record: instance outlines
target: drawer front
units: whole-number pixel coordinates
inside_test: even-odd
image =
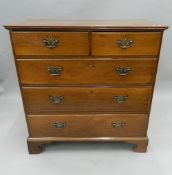
[[[80,111],[101,112],[110,111],[115,112],[120,111],[125,112],[129,112],[133,111],[137,112],[147,112],[149,107],[151,92],[151,87],[139,88],[105,88],[107,87],[98,88],[70,87],[37,87],[33,88],[29,87],[23,87],[22,89],[27,113],[40,113],[55,114],[59,112],[71,112]]]
[[[157,56],[159,53],[161,38],[161,33],[159,32],[93,32],[92,37],[92,54],[97,56],[98,55],[108,55],[125,56],[129,56],[134,55],[138,56],[140,55]]]
[[[49,55],[88,55],[88,47],[89,49],[88,42],[88,33],[86,32],[12,32],[12,40],[14,48],[14,51],[17,56],[28,55],[40,55],[44,56]]]
[[[138,83],[147,84],[152,84],[154,76],[157,62],[156,60],[137,60],[132,59],[128,60],[114,60],[110,59],[106,60],[105,59],[93,60],[92,59],[86,60],[58,60],[60,59],[54,60],[23,60],[19,59],[17,62],[20,78],[22,84],[47,84],[56,85],[63,84],[61,85],[68,84],[94,84],[99,85],[103,84],[103,85],[126,84],[134,84]]]
[[[36,116],[32,115],[28,116],[28,121],[30,133],[30,137],[133,137],[146,136],[146,131],[147,127],[148,119],[147,115],[142,114],[136,115],[138,114],[103,114],[89,115],[83,114],[85,115],[69,115],[39,116],[41,115]]]

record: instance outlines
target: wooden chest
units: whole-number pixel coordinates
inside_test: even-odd
[[[141,20],[135,21],[66,21],[44,20],[29,20],[24,22],[5,26],[10,32],[11,40],[21,91],[29,134],[28,140],[28,145],[29,153],[40,153],[43,145],[60,141],[120,141],[136,145],[133,151],[140,152],[145,152],[148,144],[147,130],[157,68],[159,58],[163,32],[167,27],[162,25]]]

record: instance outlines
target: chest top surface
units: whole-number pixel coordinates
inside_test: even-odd
[[[168,28],[167,26],[154,22],[146,20],[141,19],[135,20],[74,20],[76,21],[68,20],[69,21],[50,19],[29,19],[22,22],[7,25],[3,26],[7,29],[12,30],[74,30],[72,29],[86,30],[124,30],[164,30]]]

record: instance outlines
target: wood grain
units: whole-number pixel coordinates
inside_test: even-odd
[[[85,115],[47,115],[49,116],[42,115],[44,116],[38,115],[29,115],[28,118],[29,125],[31,133],[30,132],[30,137],[86,137],[133,137],[146,136],[146,132],[148,119],[148,116],[143,114],[103,114],[88,115],[84,114]],[[65,123],[65,127],[61,129],[59,129],[55,128],[53,124],[61,122]],[[119,123],[117,122],[124,123],[125,123],[123,127],[119,128],[115,128],[111,125],[114,123]]]
[[[139,88],[115,88],[99,87],[95,88],[73,87],[45,87],[41,88],[34,87],[36,88],[23,87],[22,89],[26,106],[27,113],[33,113],[56,114],[59,112],[77,112],[81,111],[81,112],[85,111],[96,112],[103,112],[107,111],[112,112],[119,112],[117,111],[125,112],[130,111],[141,112],[146,113],[148,109],[149,105],[150,98],[151,92],[151,87]],[[64,100],[59,104],[52,104],[49,100],[49,96],[63,96]],[[120,104],[113,100],[113,96],[120,96],[118,95],[128,96],[128,98],[125,102]]]
[[[119,56],[142,55],[157,56],[159,52],[159,48],[161,40],[161,32],[93,32],[92,37],[92,54],[95,56],[102,55],[106,56],[113,55]],[[130,48],[126,49],[123,49],[118,46],[117,43],[118,40],[122,40],[126,37],[128,39],[134,40],[133,41],[134,43],[133,44]]]
[[[153,76],[155,72],[157,61],[154,59],[129,59],[126,60],[122,59],[113,60],[113,59],[84,59],[58,59],[48,60],[36,59],[38,60],[33,59],[25,60],[27,59],[21,60],[22,59],[17,60],[17,63],[19,71],[20,78],[23,85],[31,85],[29,84],[36,85],[77,85],[75,84],[82,85],[115,85],[122,84],[120,85],[137,84],[152,84],[153,80]],[[131,70],[128,75],[124,76],[119,75],[116,69],[117,67],[124,68],[129,67]],[[61,68],[63,69],[60,75],[54,76],[50,75],[47,68]]]
[[[12,32],[12,41],[14,45],[14,51],[16,55],[16,56],[25,55],[87,55],[89,54],[88,37],[88,33],[86,32]],[[49,39],[51,35],[53,39],[58,39],[59,43],[57,47],[52,49],[47,48],[44,44],[43,41],[45,39]]]

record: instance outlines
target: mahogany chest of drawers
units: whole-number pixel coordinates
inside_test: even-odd
[[[148,142],[147,131],[155,80],[161,45],[163,32],[167,27],[162,25],[141,20],[137,21],[66,21],[44,20],[29,20],[24,22],[5,26],[10,32],[12,46],[19,80],[29,134],[28,140],[28,145],[29,153],[35,154],[41,152],[43,145],[61,141],[119,141],[134,144],[134,151],[139,152],[146,152]]]

